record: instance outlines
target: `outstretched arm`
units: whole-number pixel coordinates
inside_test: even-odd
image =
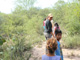
[[[54,35],[51,31],[51,33],[54,38]]]

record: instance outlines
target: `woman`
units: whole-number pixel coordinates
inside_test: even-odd
[[[46,21],[44,34],[46,38],[46,40],[50,39],[53,35],[54,38],[53,30],[52,32],[52,26],[51,21],[53,18],[54,17],[50,14],[47,19]]]
[[[54,38],[50,38],[52,39],[47,40],[47,44],[46,47],[48,51],[48,53],[47,54],[42,56],[42,60],[61,60],[61,57],[60,56],[56,56],[55,53],[56,48],[57,50],[57,40]]]

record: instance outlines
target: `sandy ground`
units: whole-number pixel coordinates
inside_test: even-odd
[[[45,41],[43,44],[36,45],[32,50],[31,52],[32,52],[31,58],[28,60],[43,60],[41,59],[42,55],[46,54],[45,53],[45,49],[46,43]],[[64,60],[80,60],[80,50],[78,49],[62,49],[64,58]]]

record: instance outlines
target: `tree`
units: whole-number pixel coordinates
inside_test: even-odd
[[[17,0],[16,3],[17,6],[23,9],[27,10],[32,7],[33,7],[34,4],[36,0]]]

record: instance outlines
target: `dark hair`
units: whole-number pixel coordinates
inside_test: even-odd
[[[55,23],[54,26],[56,26],[58,29],[59,27],[58,23]]]
[[[44,22],[46,19],[45,17]]]
[[[56,35],[60,33],[62,34],[62,31],[59,29],[58,28],[55,32],[55,36]]]

